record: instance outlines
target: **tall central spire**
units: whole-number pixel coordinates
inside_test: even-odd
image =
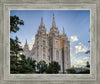
[[[55,18],[54,12],[53,14],[53,18],[52,27],[56,27]]]
[[[53,20],[55,20],[55,17],[53,12]]]
[[[41,17],[41,26],[43,26],[43,17]]]

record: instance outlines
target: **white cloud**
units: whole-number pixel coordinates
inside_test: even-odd
[[[76,48],[75,53],[83,52],[86,52],[88,50],[86,46],[80,43],[79,45],[75,46],[75,50]]]
[[[71,41],[73,42],[78,41],[78,40],[77,36],[71,36]]]
[[[89,57],[85,57],[82,59],[87,60],[89,59]]]
[[[85,61],[81,59],[75,59],[73,64],[72,65],[72,66],[77,67],[82,67],[86,66],[86,61]]]
[[[83,65],[87,63],[84,63],[84,61],[80,59],[81,60],[77,60],[76,63],[78,65]]]
[[[31,50],[33,46],[32,44],[28,44],[29,50]]]

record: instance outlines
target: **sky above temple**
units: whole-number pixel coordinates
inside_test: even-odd
[[[55,16],[56,27],[57,25],[60,34],[64,33],[63,32],[63,27],[65,31],[65,32],[68,37],[68,38],[70,41],[70,45],[71,45],[70,49],[71,61],[71,66],[75,65],[73,66],[78,67],[82,67],[86,65],[86,62],[90,60],[89,54],[85,54],[86,51],[90,49],[90,44],[88,42],[90,39],[90,11],[88,10],[11,10],[10,13],[11,16],[15,15],[19,17],[20,19],[24,21],[24,25],[22,26],[19,25],[20,29],[17,33],[11,33],[10,36],[11,38],[15,38],[13,37],[18,36],[19,40],[22,44],[23,45],[24,45],[26,40],[28,41],[29,47],[31,49],[34,43],[35,37],[36,34],[38,29],[41,22],[41,17],[43,17],[43,22],[45,26],[45,27],[47,30],[47,32],[49,32],[52,25],[53,17],[53,12]]]

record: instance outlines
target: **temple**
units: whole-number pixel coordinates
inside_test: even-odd
[[[27,40],[26,41],[25,46],[24,44],[24,49],[23,54],[26,55],[27,59],[29,57],[31,57],[38,62],[42,60],[44,60],[47,64],[51,62],[52,61],[56,61],[60,64],[61,68],[60,72],[63,73],[65,73],[67,68],[68,70],[70,67],[70,41],[68,39],[67,35],[66,35],[63,27],[63,32],[60,36],[58,28],[56,26],[55,17],[54,13],[53,15],[52,28],[51,26],[50,31],[48,34],[47,32],[43,22],[43,18],[41,18],[41,22],[38,30],[36,35],[35,36],[35,42],[34,42],[32,50],[29,50]]]

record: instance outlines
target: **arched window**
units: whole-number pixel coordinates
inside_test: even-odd
[[[56,41],[56,49],[58,49],[58,41]]]

